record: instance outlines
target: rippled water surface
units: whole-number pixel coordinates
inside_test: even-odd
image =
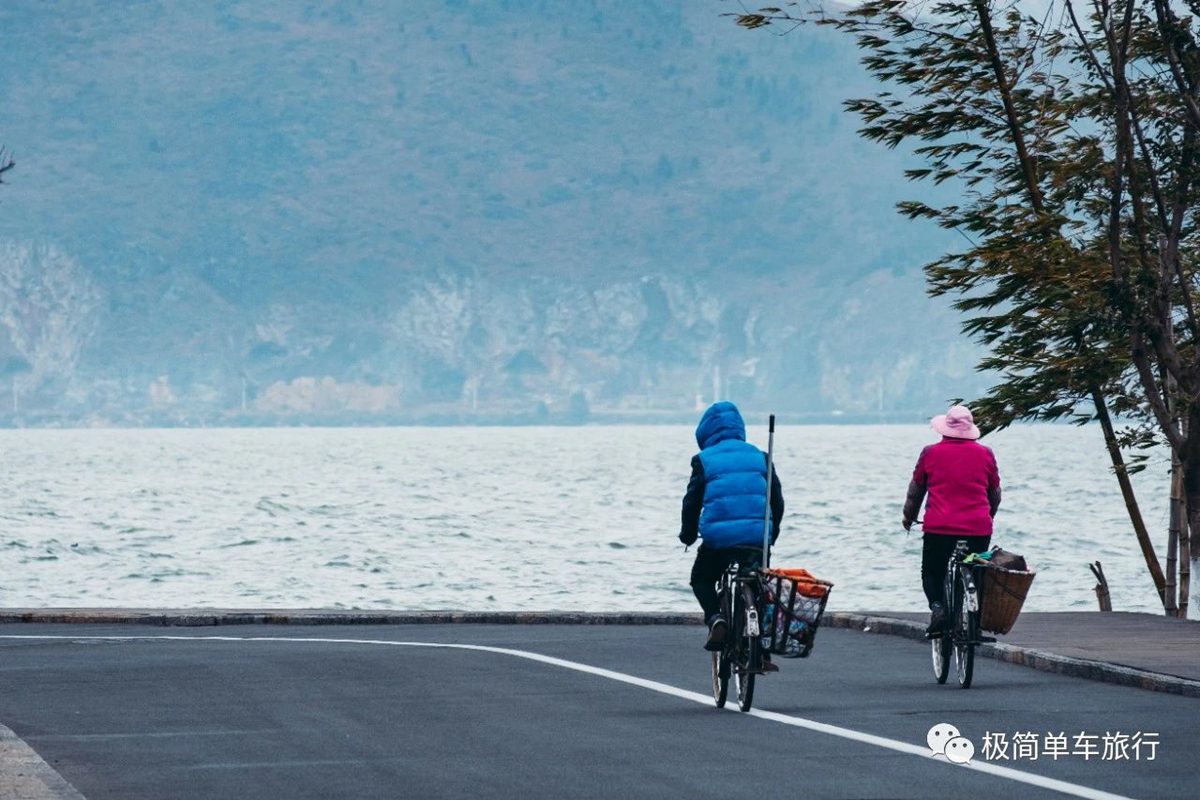
[[[115,606],[333,607],[487,610],[491,609],[690,610],[695,605],[686,581],[692,557],[676,540],[679,506],[695,445],[690,426],[634,427],[2,431],[3,471],[0,476],[0,606]],[[777,460],[788,511],[774,563],[806,567],[836,583],[831,608],[914,610],[924,606],[918,580],[920,536],[906,536],[899,524],[901,504],[915,456],[934,436],[925,426],[789,426],[777,432]],[[1156,601],[1096,429],[1037,425],[988,437],[1000,463],[1005,495],[995,542],[1026,555],[1039,574],[1026,607],[1038,610],[1094,609],[1089,560],[1103,561],[1118,610],[1154,610]],[[1138,478],[1144,512],[1161,545],[1165,542],[1166,465],[1158,461]],[[765,446],[765,429],[751,435]]]

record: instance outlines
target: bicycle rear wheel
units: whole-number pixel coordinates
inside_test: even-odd
[[[955,616],[953,625],[955,633],[954,657],[958,682],[961,688],[966,689],[970,688],[972,682],[978,619],[976,613],[971,611],[968,596],[973,589],[969,582],[967,574],[960,568],[957,578]]]
[[[940,634],[931,640],[931,646],[932,664],[935,678],[938,684],[944,684],[947,680],[949,674],[952,657],[953,643],[953,619],[943,622]],[[955,562],[953,556],[948,561],[946,574],[943,584],[943,597],[944,607],[952,610],[955,606],[955,599],[957,592],[957,585],[953,579],[955,568]],[[953,613],[947,611],[947,616]]]
[[[747,636],[746,617],[746,599],[739,591],[735,603],[732,649],[738,702],[740,710],[744,712],[749,711],[752,706],[756,675],[759,664],[759,656],[758,652],[759,636]]]
[[[712,652],[712,686],[715,703],[717,708],[724,708],[727,699],[729,684],[729,667],[719,652]]]
[[[744,712],[749,711],[752,706],[755,685],[756,673],[749,670],[756,668],[756,661],[753,657],[758,644],[755,640],[749,639],[749,644],[745,649],[748,657],[736,673],[737,685],[737,695],[740,710]]]

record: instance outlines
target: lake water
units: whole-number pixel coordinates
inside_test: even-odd
[[[695,444],[690,426],[505,428],[26,430],[0,432],[4,464],[0,479],[0,606],[159,606],[300,607],[488,610],[691,610],[695,604],[686,581],[693,556],[677,540],[678,510]],[[903,610],[924,608],[918,577],[920,536],[899,527],[900,509],[914,460],[934,434],[925,426],[786,426],[777,432],[777,461],[788,505],[783,533],[773,559],[775,565],[802,566],[836,583],[830,608]],[[1095,609],[1089,560],[1103,561],[1117,610],[1155,611],[1157,602],[1096,429],[1032,425],[991,436],[1005,487],[995,542],[1025,555],[1038,572],[1027,610]],[[1165,545],[1167,464],[1161,458],[1137,479],[1144,513],[1160,547]],[[765,426],[750,437],[765,447]]]

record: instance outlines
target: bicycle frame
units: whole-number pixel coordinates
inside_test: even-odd
[[[722,609],[731,627],[737,633],[726,641],[726,649],[734,646],[739,638],[749,639],[761,636],[759,609],[761,597],[761,590],[757,568],[752,572],[745,571],[736,563],[727,568],[721,579],[719,592],[722,602]]]
[[[760,609],[762,596],[760,578],[761,553],[755,548],[748,548],[748,558],[730,564],[721,576],[718,593],[722,612],[729,626],[729,633],[721,650],[713,655],[713,680],[714,696],[719,708],[724,705],[730,675],[736,679],[738,700],[741,710],[746,711],[751,708],[755,677],[766,672],[761,651],[761,634]]]
[[[981,608],[981,593],[977,583],[975,566],[962,563],[972,552],[965,541],[960,540],[957,544],[948,565],[945,589],[947,612],[960,609],[960,604],[965,602],[967,611],[977,618]],[[979,645],[990,638],[980,636],[976,625],[969,635],[965,636],[958,626],[951,624],[947,632],[955,644]]]
[[[958,540],[948,562],[944,587],[944,600],[947,617],[945,629],[932,637],[932,652],[934,673],[938,683],[944,683],[948,674],[950,657],[953,652],[958,681],[962,688],[969,688],[973,678],[974,648],[982,643],[995,642],[994,638],[981,636],[979,628],[981,605],[981,591],[977,579],[978,574],[974,565],[963,563],[972,551],[966,540]]]

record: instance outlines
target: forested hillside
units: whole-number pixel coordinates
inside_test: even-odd
[[[687,412],[718,393],[757,407],[799,414],[916,414],[981,388],[973,348],[958,336],[956,312],[925,297],[920,265],[954,241],[895,215],[893,203],[918,189],[903,182],[901,156],[860,141],[840,102],[867,86],[852,42],[831,31],[802,29],[786,37],[747,36],[722,17],[720,2],[357,2],[93,3],[18,0],[0,5],[0,138],[19,160],[0,194],[0,419],[18,423],[161,423],[474,419],[490,421]]]

